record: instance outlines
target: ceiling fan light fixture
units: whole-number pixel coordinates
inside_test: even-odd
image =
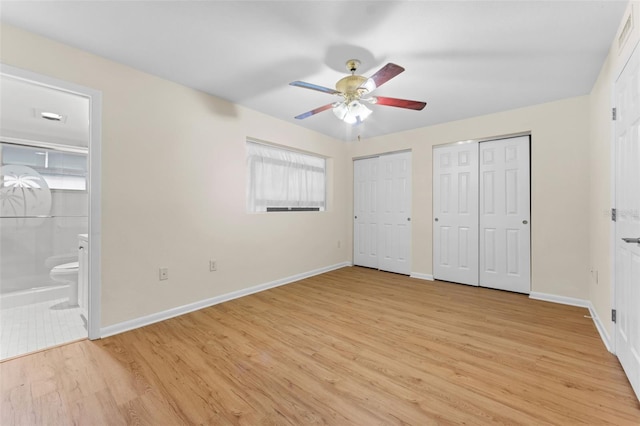
[[[335,107],[333,109],[334,114],[341,120],[349,124],[353,124],[364,121],[372,112],[371,110],[357,100],[348,103],[341,103]]]
[[[348,112],[348,108],[346,104],[343,102],[336,105],[333,109],[334,115],[339,119],[345,122],[345,118]]]
[[[372,111],[360,102],[354,102],[358,104],[354,107],[353,113],[357,118],[359,121],[363,121],[371,115]]]

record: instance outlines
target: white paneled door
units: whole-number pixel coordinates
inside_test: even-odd
[[[412,195],[411,184],[411,152],[403,152],[354,161],[354,265],[369,267],[408,275],[411,271],[411,199]]]
[[[471,142],[439,146],[433,148],[433,266],[435,279],[530,294],[530,183],[529,136],[524,136],[483,142]]]
[[[378,240],[380,244],[379,269],[387,271],[409,275],[411,267],[410,263],[411,251],[411,198],[412,194],[411,181],[411,151],[380,156],[380,173],[379,214],[380,223]]]
[[[442,280],[478,286],[478,142],[448,145],[433,148],[433,204],[434,278]]]
[[[378,174],[379,160],[377,157],[354,161],[354,264],[356,265],[374,268],[378,268]]]
[[[615,192],[617,219],[615,226],[615,302],[617,322],[615,329],[615,350],[633,388],[640,400],[640,81],[640,46],[636,46],[635,50],[615,84],[615,96],[617,115],[615,126],[615,167],[616,171]]]
[[[480,274],[479,278],[481,286],[524,293],[530,293],[530,193],[529,136],[484,142],[480,144],[479,166],[480,234]]]

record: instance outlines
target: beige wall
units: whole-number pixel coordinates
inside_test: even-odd
[[[627,42],[620,48],[618,42],[619,31],[613,42],[608,56],[590,95],[590,121],[589,158],[590,178],[589,228],[590,244],[589,263],[591,272],[588,297],[592,302],[596,311],[606,327],[610,337],[612,337],[613,325],[610,320],[610,310],[612,306],[612,272],[611,241],[612,223],[610,219],[610,209],[614,204],[612,198],[612,170],[611,166],[613,125],[611,118],[611,109],[613,105],[612,92],[615,81],[625,62],[629,58],[632,49],[640,40],[640,1],[635,1],[630,3],[621,23],[621,29],[633,6],[635,26]]]
[[[348,259],[346,244],[348,205],[343,182],[348,179],[344,143],[133,69],[8,26],[3,26],[1,32],[1,59],[3,63],[100,90],[103,94],[102,191],[102,327],[118,323],[248,287],[343,262]],[[329,211],[321,213],[247,214],[245,207],[245,141],[247,137],[278,143],[327,156],[333,173],[329,188]],[[158,282],[159,266],[169,267],[169,281]],[[218,272],[209,272],[208,263],[211,258],[218,260]]]
[[[439,144],[505,135],[522,132],[531,132],[532,214],[531,218],[532,240],[532,291],[582,299],[587,298],[588,222],[587,210],[589,201],[588,190],[588,97],[577,97],[556,102],[428,127],[349,144],[349,156],[353,158],[402,149],[411,149],[413,154],[412,272],[432,275],[432,147]]]
[[[601,318],[607,318],[610,300],[609,222],[606,213],[610,206],[610,91],[613,74],[621,67],[617,52],[610,54],[591,95],[433,126],[358,142],[344,143],[84,52],[5,25],[1,29],[0,59],[4,63],[97,89],[103,92],[103,226],[102,327],[277,279],[350,260],[352,251],[352,158],[407,149],[413,152],[412,272],[432,275],[431,153],[433,145],[530,131],[532,136],[532,291],[592,300]],[[247,136],[325,155],[330,158],[329,211],[325,213],[249,214],[245,212],[244,142]],[[160,284],[156,276],[159,265],[170,268],[170,279]],[[218,260],[219,272],[208,272],[208,259]],[[590,269],[599,270],[599,284],[591,278]]]

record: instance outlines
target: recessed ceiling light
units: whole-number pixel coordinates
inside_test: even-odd
[[[40,113],[41,117],[48,120],[57,121],[62,121],[63,117],[63,115],[56,113],[43,111],[43,112]]]

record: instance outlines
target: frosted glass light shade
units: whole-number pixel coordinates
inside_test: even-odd
[[[363,121],[373,112],[358,101],[356,100],[348,104],[342,103],[335,107],[333,109],[334,114],[341,120],[349,124],[354,124]]]

